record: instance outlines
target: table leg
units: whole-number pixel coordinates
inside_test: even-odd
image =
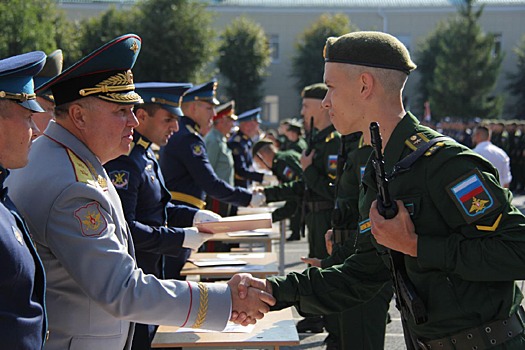
[[[279,256],[279,273],[280,275],[284,275],[285,265],[285,254],[286,232],[286,223],[287,219],[284,219],[280,221],[280,227]]]

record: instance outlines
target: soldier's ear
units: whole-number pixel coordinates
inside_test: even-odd
[[[135,109],[135,115],[139,122],[141,123],[149,116],[147,112],[144,109],[140,108],[139,109]]]
[[[86,124],[86,116],[85,109],[81,104],[77,103],[72,103],[69,107],[69,115],[71,119],[75,126],[79,129],[84,129]]]

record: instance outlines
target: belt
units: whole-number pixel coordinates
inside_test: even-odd
[[[343,229],[339,229],[333,228],[333,239],[334,243],[338,244],[342,244],[350,238],[354,237],[357,232],[357,230]]]
[[[521,305],[517,312],[505,320],[496,320],[475,328],[469,329],[448,337],[428,341],[422,340],[417,340],[419,346],[421,350],[469,350],[473,349],[482,350],[488,349],[501,344],[523,333],[524,329],[525,313]]]
[[[202,209],[206,206],[206,202],[196,197],[183,193],[170,191],[172,201],[173,200],[175,200],[190,204],[191,205],[198,208],[198,209]]]
[[[334,209],[334,202],[330,201],[313,201],[311,202],[305,202],[306,205],[310,212],[318,212],[324,210]]]

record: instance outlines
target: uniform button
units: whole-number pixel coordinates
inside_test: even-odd
[[[50,331],[48,331],[50,330],[46,331],[46,335],[45,340],[47,341],[49,338]]]

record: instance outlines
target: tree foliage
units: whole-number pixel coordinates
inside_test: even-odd
[[[228,96],[236,101],[236,110],[243,111],[260,106],[263,95],[262,85],[267,74],[266,70],[271,62],[269,45],[264,30],[260,25],[245,17],[241,17],[234,20],[224,31],[219,49],[220,54],[217,63],[220,73],[226,78],[227,82],[225,89]]]
[[[342,35],[359,29],[351,23],[347,15],[339,14],[332,15],[324,14],[299,36],[295,44],[296,52],[292,58],[292,75],[296,80],[296,87],[300,92],[305,86],[323,81],[324,67],[323,48],[328,37]]]
[[[504,99],[500,96],[494,96],[493,92],[498,76],[503,57],[501,53],[494,53],[494,36],[483,32],[478,22],[483,10],[483,5],[476,12],[473,7],[475,0],[464,0],[463,4],[458,9],[458,14],[448,21],[440,23],[424,44],[418,60],[421,66],[421,92],[427,95],[422,98],[431,102],[433,116],[439,118],[449,116],[467,119],[475,117],[486,118],[492,118],[500,116]]]
[[[518,58],[517,68],[516,72],[507,74],[509,81],[507,86],[507,90],[515,97],[515,103],[511,108],[513,113],[520,119],[525,119],[525,50],[525,35],[523,35],[519,44],[514,50]]]
[[[10,0],[8,1],[0,1],[0,42],[0,57],[6,57],[20,54],[32,51],[39,50],[50,53],[60,47],[57,46],[57,33],[63,31],[65,23],[62,12],[58,10],[53,0]],[[55,29],[54,25],[61,25]]]

